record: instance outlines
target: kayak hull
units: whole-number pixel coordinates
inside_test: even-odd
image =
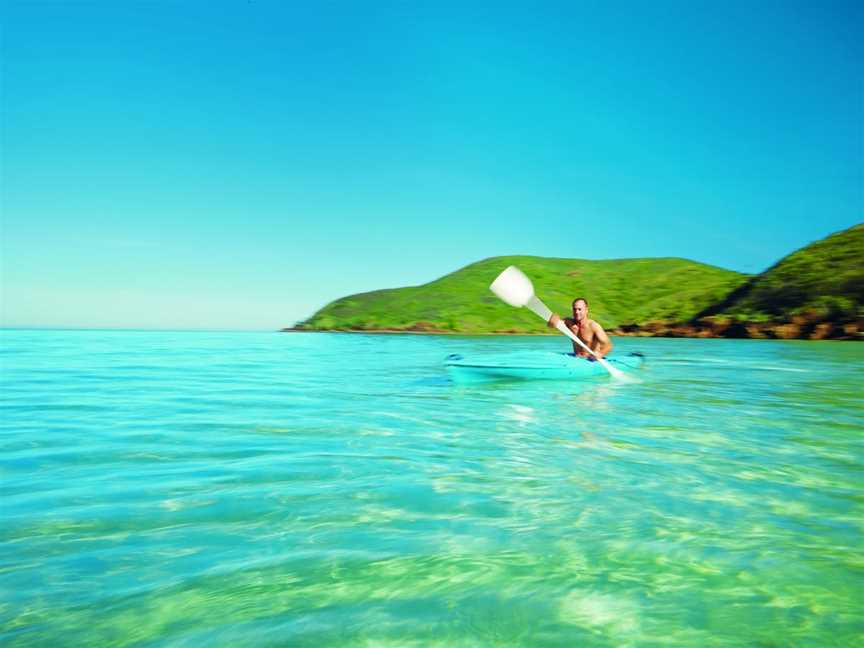
[[[523,352],[496,356],[463,356],[455,353],[446,358],[445,366],[452,381],[463,384],[519,380],[577,380],[610,375],[600,363],[575,356],[571,353],[539,352]],[[625,372],[638,369],[644,362],[644,356],[637,353],[624,356],[606,358],[611,365]]]

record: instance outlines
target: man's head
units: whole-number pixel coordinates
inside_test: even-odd
[[[588,310],[588,303],[586,299],[581,297],[575,298],[572,303],[572,310],[574,319],[581,321],[587,318]]]

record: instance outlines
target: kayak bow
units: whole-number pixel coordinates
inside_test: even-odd
[[[572,353],[540,352],[521,352],[497,356],[463,356],[459,354],[452,354],[445,359],[445,366],[453,382],[462,384],[508,380],[557,380],[582,379],[609,375],[606,369],[598,362],[579,357]],[[635,352],[625,356],[606,359],[611,365],[624,372],[632,371],[641,367],[644,362],[644,355]]]

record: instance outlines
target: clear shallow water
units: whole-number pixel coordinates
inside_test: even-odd
[[[535,382],[459,388],[449,383],[441,365],[447,354],[567,348],[558,338],[71,331],[2,331],[2,527],[0,531],[0,643],[7,645],[255,645],[844,646],[857,644],[864,633],[864,465],[861,390],[864,344],[840,343],[617,338],[617,349],[645,351],[649,361],[637,384]]]

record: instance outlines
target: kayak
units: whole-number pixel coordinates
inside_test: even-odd
[[[459,354],[450,354],[445,361],[445,366],[452,380],[461,384],[507,380],[557,380],[582,379],[609,375],[607,370],[598,362],[579,357],[572,353],[530,351],[494,356],[463,356]],[[611,365],[625,372],[638,369],[644,362],[644,356],[640,353],[632,353],[622,356],[605,358]]]

